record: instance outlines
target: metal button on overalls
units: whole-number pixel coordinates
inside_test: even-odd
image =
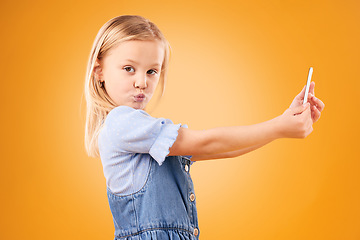
[[[195,196],[192,192],[189,197],[191,199],[189,200],[193,202],[195,200]]]
[[[196,227],[194,230],[194,235],[197,236],[198,236],[199,232],[199,231]]]

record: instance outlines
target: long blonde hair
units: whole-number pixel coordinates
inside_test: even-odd
[[[98,136],[103,122],[110,111],[116,106],[107,93],[104,87],[101,87],[99,83],[99,79],[96,79],[94,72],[95,63],[97,59],[101,60],[110,49],[122,42],[132,40],[159,40],[163,42],[165,47],[165,53],[162,65],[162,70],[160,75],[159,84],[163,93],[167,74],[170,51],[170,45],[156,25],[143,17],[135,15],[124,15],[113,18],[104,24],[99,31],[94,41],[88,62],[85,80],[85,97],[87,105],[86,112],[85,137],[85,146],[87,154],[92,157],[99,157],[98,140]]]

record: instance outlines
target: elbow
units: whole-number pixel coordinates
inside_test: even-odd
[[[209,155],[219,153],[219,147],[220,141],[208,130],[201,130],[203,131],[199,131],[199,133],[196,138],[193,138],[194,140],[192,147],[195,156],[196,155]]]
[[[217,139],[215,134],[208,130],[193,130],[181,128],[179,130],[177,139],[169,150],[170,150],[169,156],[178,155],[210,155],[222,152],[226,151],[221,151],[222,147],[221,146],[221,140]]]

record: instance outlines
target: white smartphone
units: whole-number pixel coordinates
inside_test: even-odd
[[[309,71],[306,85],[304,98],[303,103],[304,105],[307,102],[309,90],[310,85],[313,71],[313,69],[314,68],[310,67]]]

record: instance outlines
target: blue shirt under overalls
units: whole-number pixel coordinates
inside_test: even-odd
[[[199,232],[194,187],[189,173],[191,164],[190,157],[174,156],[166,157],[177,136],[177,130],[182,126],[173,124],[170,120],[152,117],[142,110],[136,110],[129,107],[121,106],[113,109],[108,115],[99,136],[99,149],[107,185],[107,194],[115,228],[115,240],[122,239],[149,239],[194,240],[199,238]]]

